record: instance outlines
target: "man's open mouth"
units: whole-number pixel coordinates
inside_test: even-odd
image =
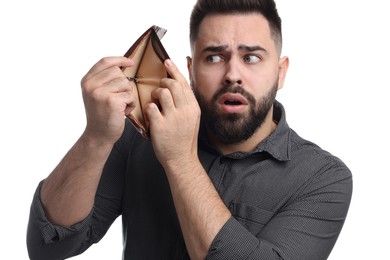
[[[224,103],[225,105],[229,105],[233,106],[242,105],[242,102],[241,102],[237,100],[225,100]]]
[[[224,105],[235,106],[243,105],[247,105],[247,101],[245,97],[244,98],[241,94],[233,93],[227,93],[223,95],[222,95],[220,99],[220,103]]]
[[[219,102],[221,110],[226,113],[243,113],[246,108],[248,104],[248,102],[246,98],[240,94],[236,93],[225,93],[220,97]]]

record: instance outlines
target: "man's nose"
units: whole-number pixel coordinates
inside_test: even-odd
[[[242,77],[240,71],[240,65],[238,60],[234,59],[230,59],[226,64],[226,71],[223,82],[224,82],[225,85],[242,85]]]

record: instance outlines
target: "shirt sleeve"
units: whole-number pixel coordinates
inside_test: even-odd
[[[206,259],[210,260],[251,259],[255,260],[270,259],[298,260],[327,259],[340,233],[346,217],[352,194],[352,175],[347,167],[336,167],[330,171],[322,172],[310,180],[302,189],[297,196],[293,198],[285,205],[281,207],[258,234],[254,234],[246,228],[247,221],[234,216],[228,220],[213,241]]]
[[[95,202],[92,210],[88,216],[82,221],[70,227],[65,227],[54,225],[47,220],[40,198],[40,192],[43,180],[38,186],[34,195],[30,210],[30,215],[27,230],[27,247],[30,259],[48,260],[65,259],[80,254],[89,248],[93,244],[99,242],[104,236],[114,221],[122,212],[122,200],[127,159],[126,154],[126,142],[122,139],[115,144],[105,165],[95,198]]]
[[[30,215],[27,233],[27,243],[30,259],[39,259],[43,260],[48,259],[63,259],[82,252],[87,248],[83,249],[86,246],[84,242],[87,236],[88,230],[92,220],[92,212],[81,222],[69,227],[63,227],[50,223],[46,217],[39,195],[43,181],[38,186],[34,195],[30,210]]]

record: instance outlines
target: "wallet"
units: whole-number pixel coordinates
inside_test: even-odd
[[[130,82],[132,86],[136,104],[130,115],[127,116],[135,127],[145,139],[150,139],[149,123],[144,112],[144,108],[146,104],[153,102],[151,96],[151,92],[155,89],[160,87],[160,79],[170,77],[164,65],[164,61],[169,58],[169,57],[160,40],[165,34],[167,30],[155,25],[144,32],[129,49],[124,56],[133,59],[135,66],[124,68],[123,72]]]

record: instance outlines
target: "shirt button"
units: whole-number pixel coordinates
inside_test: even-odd
[[[226,157],[221,157],[219,160],[220,164],[222,164],[226,163],[227,159]]]

